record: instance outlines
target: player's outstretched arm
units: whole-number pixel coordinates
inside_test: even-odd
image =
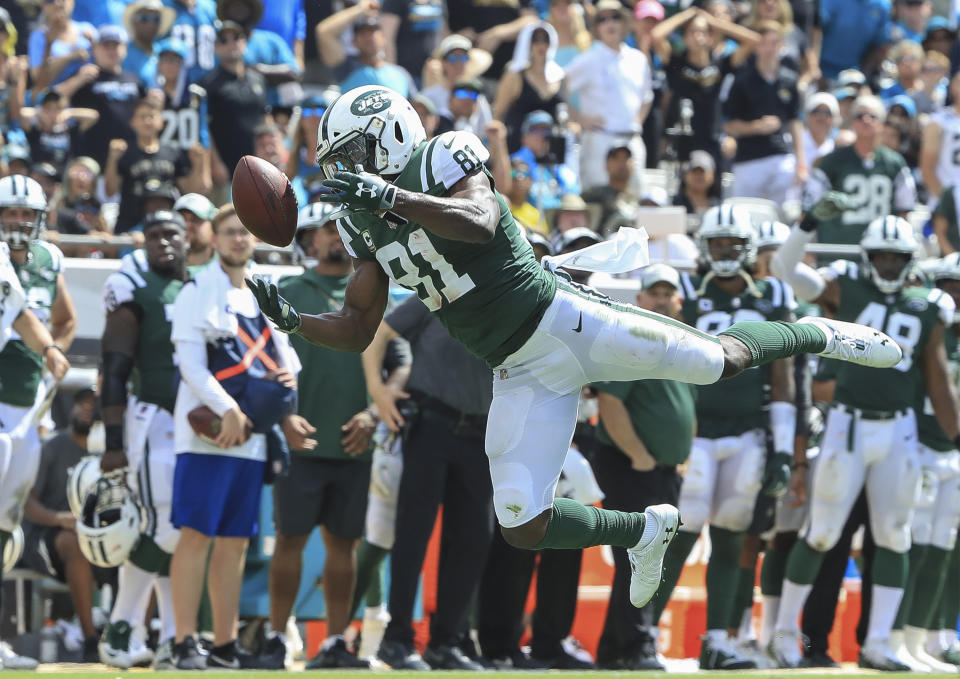
[[[70,365],[63,350],[53,342],[53,338],[49,331],[37,317],[29,309],[25,309],[12,324],[12,328],[19,334],[23,341],[30,350],[42,356],[46,367],[57,381],[61,380],[69,369]]]
[[[957,394],[949,377],[948,364],[944,340],[944,323],[938,322],[930,334],[924,352],[922,366],[927,392],[937,420],[943,430],[951,440],[956,440],[960,431],[960,411],[958,413]]]
[[[337,311],[316,315],[300,314],[280,295],[276,286],[261,279],[246,279],[246,284],[254,294],[262,311],[281,331],[298,335],[312,343],[341,351],[362,352],[372,341],[385,311],[390,281],[377,262],[354,260],[355,270],[347,286],[343,308]]]

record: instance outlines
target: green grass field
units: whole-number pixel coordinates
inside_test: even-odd
[[[59,678],[98,679],[150,672],[150,670],[130,670],[126,672],[108,669],[104,666],[74,666],[62,664],[41,667],[37,672],[15,671],[2,671],[2,679],[22,679],[35,678],[37,674],[54,674]],[[853,665],[830,672],[819,670],[788,670],[776,671],[760,670],[749,672],[716,672],[712,674],[730,679],[745,677],[756,678],[766,676],[783,677],[801,675],[803,679],[835,678],[839,675],[878,675],[882,673],[859,670]],[[646,675],[651,676],[666,676],[670,679],[692,679],[703,674],[675,673],[661,674],[630,672],[571,672],[549,671],[550,676],[561,677],[570,677],[578,675],[613,677]],[[213,671],[218,679],[275,679],[289,673],[278,671]],[[310,673],[325,679],[352,679],[369,674],[385,675],[389,670],[373,672],[341,671],[322,670]],[[505,679],[530,679],[545,673],[539,672],[498,672],[495,676]],[[168,679],[186,679],[203,676],[197,672],[164,672],[157,675]],[[443,672],[438,675],[444,679],[476,679],[476,672]],[[404,678],[426,678],[435,673],[423,672],[401,672]],[[882,676],[892,679],[918,675],[883,673]]]

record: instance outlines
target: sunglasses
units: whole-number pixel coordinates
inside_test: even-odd
[[[870,112],[862,111],[854,114],[854,120],[861,121],[879,121],[880,117]]]
[[[322,116],[326,109],[322,107],[315,108],[301,108],[301,117],[318,117]]]
[[[449,63],[465,63],[469,61],[469,54],[451,54],[444,55],[444,60]]]
[[[467,99],[474,101],[478,99],[479,93],[473,90],[465,89],[457,89],[452,92],[452,97],[456,98]]]
[[[135,15],[134,20],[139,23],[144,23],[159,24],[161,20],[160,14],[149,12],[139,13]]]
[[[620,22],[623,18],[621,14],[617,13],[610,13],[606,14],[601,14],[596,17],[595,21],[597,25],[605,23],[609,21],[613,21]]]
[[[231,42],[237,42],[245,39],[245,36],[234,32],[228,33],[221,33],[216,36],[216,42],[219,44],[227,44]]]

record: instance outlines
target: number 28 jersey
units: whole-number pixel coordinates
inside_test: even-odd
[[[922,380],[921,361],[932,331],[939,321],[948,326],[953,323],[954,305],[952,298],[941,290],[916,286],[905,288],[898,293],[888,294],[881,292],[863,273],[858,265],[850,261],[838,260],[822,271],[825,278],[834,279],[840,284],[841,302],[836,314],[837,320],[852,321],[885,332],[901,347],[904,356],[896,366],[886,369],[871,368],[844,362],[837,365],[835,400],[852,407],[886,411],[914,407],[918,385]]]
[[[370,212],[357,211],[338,220],[338,229],[347,251],[358,260],[377,261],[391,279],[415,292],[430,311],[435,312],[452,336],[493,367],[520,348],[533,333],[556,292],[556,278],[541,268],[502,196],[496,193],[501,217],[493,239],[483,245],[441,238],[413,222],[394,227]],[[414,151],[406,167],[393,183],[402,189],[437,196],[446,196],[452,186],[479,167],[494,181],[482,164],[490,156],[476,135],[463,131],[451,131],[424,142]]]

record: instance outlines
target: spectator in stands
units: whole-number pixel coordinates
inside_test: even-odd
[[[20,174],[27,175],[32,164],[32,159],[29,147],[23,144],[15,143],[11,143],[3,147],[4,156],[6,161],[6,174]]]
[[[263,13],[263,3],[259,0],[218,0],[217,16],[223,21],[234,21],[243,26],[247,33],[247,44],[244,59],[248,66],[261,74],[266,80],[268,87],[268,104],[273,107],[291,107],[299,102],[303,95],[299,82],[301,70],[288,42],[272,31],[255,28]]]
[[[31,86],[38,90],[60,83],[76,75],[82,65],[90,61],[90,52],[97,32],[90,24],[71,20],[75,0],[53,0],[42,4],[43,23],[31,32],[29,40],[29,66],[31,70]]]
[[[215,256],[213,238],[212,220],[216,213],[216,208],[205,196],[195,193],[188,193],[178,198],[173,207],[183,218],[186,224],[187,262],[187,267],[202,267],[209,263]]]
[[[11,39],[15,30],[6,10],[0,7],[0,73],[0,133],[6,134],[20,119],[20,110],[23,105],[29,72],[28,57],[15,55]]]
[[[99,164],[91,158],[86,156],[80,156],[72,159],[67,165],[62,186],[62,194],[57,202],[62,205],[86,195],[90,195],[96,192],[97,180],[100,176],[101,168]]]
[[[532,175],[533,183],[528,197],[541,213],[545,210],[557,207],[563,194],[580,192],[576,166],[576,156],[565,136],[554,137],[554,120],[546,111],[533,111],[524,118],[521,127],[521,148],[511,156],[526,163]],[[559,141],[559,150],[557,144],[552,139]]]
[[[529,113],[539,110],[545,111],[556,118],[559,106],[563,105],[561,89],[565,71],[555,62],[558,40],[554,27],[545,21],[526,25],[520,33],[515,44],[513,57],[498,85],[493,110],[494,117],[504,122],[510,134],[508,138],[508,148],[517,149],[520,145],[520,132],[523,121]]]
[[[55,90],[47,90],[34,96],[35,107],[22,108],[21,113],[21,126],[26,135],[34,162],[50,162],[61,175],[69,158],[76,153],[80,136],[92,127],[99,118],[99,114],[95,109],[81,108],[67,108],[65,97]]]
[[[918,45],[924,40],[927,25],[932,13],[932,3],[928,0],[896,0],[894,7],[895,22],[891,28],[890,35],[893,41],[906,40]]]
[[[432,100],[441,116],[449,113],[449,99],[455,84],[461,80],[480,77],[490,66],[491,58],[488,53],[473,47],[471,40],[461,35],[455,34],[446,37],[435,51],[431,62],[440,62],[440,76],[435,83],[428,84],[425,77],[422,94]],[[493,118],[492,108],[485,94],[481,92],[477,100],[478,122],[484,124]],[[429,66],[425,66],[424,70],[429,72]]]
[[[188,52],[184,65],[190,82],[197,82],[215,66],[216,16],[216,0],[167,0],[166,4],[176,10],[176,15],[170,36],[179,38],[187,46]]]
[[[449,31],[467,36],[476,47],[492,55],[492,63],[487,77],[498,80],[511,56],[514,46],[514,41],[522,28],[527,24],[537,19],[537,9],[533,0],[518,0],[514,2],[490,3],[485,0],[447,0]]]
[[[141,210],[146,183],[150,180],[163,184],[176,181],[184,192],[207,193],[211,187],[210,177],[203,175],[204,163],[198,156],[204,152],[199,143],[190,150],[189,155],[176,145],[160,142],[160,135],[163,125],[160,107],[156,100],[144,98],[135,105],[130,124],[136,134],[136,142],[130,146],[124,139],[111,139],[104,177],[106,194],[112,195],[120,191],[120,202],[114,232],[123,233],[133,228],[144,214]]]
[[[765,21],[759,24],[760,39],[757,45],[755,58],[749,60],[735,75],[723,108],[728,121],[724,126],[727,133],[737,138],[737,149],[733,167],[734,179],[732,196],[767,198],[781,205],[787,198],[799,196],[799,188],[807,179],[808,173],[802,141],[802,125],[799,119],[799,93],[797,87],[798,72],[789,64],[782,61],[779,56],[782,43],[782,26],[776,22]]]
[[[101,166],[105,163],[110,140],[123,139],[129,144],[135,143],[135,134],[130,125],[136,103],[146,95],[146,89],[137,76],[122,70],[121,64],[126,54],[127,33],[121,27],[110,25],[100,27],[94,49],[95,64],[84,66],[77,75],[60,85],[58,89],[67,96],[74,107],[94,109],[99,113],[99,119],[80,138],[74,153],[93,157]]]
[[[802,91],[806,89],[806,85],[817,80],[820,76],[816,53],[803,29],[795,24],[790,0],[756,0],[744,23],[746,27],[756,30],[761,21],[777,21],[784,26],[784,45],[782,55],[784,59],[792,61],[800,73],[799,88]]]
[[[265,5],[265,11],[256,28],[274,33],[280,37],[292,50],[297,65],[298,71],[303,72],[304,66],[304,43],[306,35],[307,20],[304,5],[304,0],[272,0]]]
[[[586,27],[583,5],[573,0],[552,0],[549,7],[548,20],[557,33],[557,48],[554,58],[559,67],[566,67],[575,57],[589,48],[592,41],[592,37]]]
[[[108,242],[112,235],[101,213],[101,204],[98,198],[93,194],[84,194],[61,205],[57,210],[53,220],[48,220],[48,227],[64,234],[84,235],[103,240]],[[69,256],[85,256],[90,252],[89,248],[82,248],[75,250],[64,247],[65,254]]]
[[[387,62],[384,56],[385,40],[378,16],[365,16],[353,24],[353,43],[358,52],[355,64],[340,84],[342,92],[363,85],[385,85],[399,92],[405,97],[416,93],[416,87],[410,74],[403,68]]]
[[[902,154],[910,168],[918,167],[920,142],[921,142],[920,130],[915,101],[910,97],[903,94],[893,97],[888,103],[888,109],[885,126],[896,126],[901,134],[901,142],[899,147],[890,147]]]
[[[207,93],[209,122],[214,144],[214,160],[212,165],[213,181],[217,185],[228,182],[239,159],[253,152],[253,130],[264,121],[267,110],[266,81],[262,75],[246,66],[243,56],[246,49],[247,33],[243,26],[236,22],[227,20],[217,24],[216,55],[219,62],[216,68],[206,75],[200,83]]]
[[[185,285],[174,304],[172,335],[181,378],[174,415],[174,433],[177,456],[173,490],[172,524],[182,531],[170,567],[177,630],[173,654],[177,669],[236,668],[255,666],[255,658],[241,651],[236,641],[244,556],[250,536],[256,531],[265,466],[268,430],[289,414],[299,364],[283,334],[273,333],[244,282],[256,240],[238,219],[231,203],[219,209],[213,221],[218,261],[196,274],[195,285]],[[210,555],[208,585],[213,612],[214,646],[208,655],[200,650],[195,636],[208,554]],[[187,414],[205,405],[220,419],[219,434],[213,442],[193,431]],[[241,338],[259,337],[258,351],[250,353]],[[291,446],[302,447],[302,441],[290,440]]]
[[[642,127],[653,101],[652,76],[648,59],[643,53],[624,44],[629,16],[619,0],[600,0],[596,3],[595,28],[597,39],[588,51],[576,57],[566,68],[567,93],[576,99],[569,102],[577,108],[577,118],[583,127],[579,162],[581,179],[585,188],[602,183],[607,152],[613,147],[626,145],[630,148],[637,168],[645,168],[646,152],[642,137]],[[642,175],[638,171],[634,176],[634,189],[639,194]]]
[[[418,114],[424,127],[427,140],[436,135],[436,130],[440,122],[440,117],[435,103],[430,99],[422,94],[415,95],[410,101],[414,109]]]
[[[201,159],[208,167],[210,163],[210,138],[208,124],[207,92],[200,86],[187,81],[185,66],[188,49],[181,39],[171,37],[157,43],[156,48],[158,58],[156,86],[162,89],[164,128],[160,136],[162,140],[178,146],[187,152],[199,143],[205,151]],[[208,168],[203,172],[211,172]]]
[[[60,178],[63,176],[62,169],[60,171],[49,162],[34,162],[31,167],[29,176],[39,183],[44,192],[44,195],[49,197],[48,202],[48,207],[56,208],[55,198],[60,194]]]
[[[254,155],[268,162],[282,171],[286,168],[289,158],[290,152],[285,143],[285,138],[283,133],[277,125],[269,123],[265,123],[255,128],[253,133],[254,139]]]
[[[837,127],[840,121],[840,115],[839,104],[832,94],[825,92],[818,92],[805,99],[805,118],[803,132],[804,158],[809,172],[819,158],[834,150]]]
[[[920,168],[924,185],[928,193],[927,206],[934,208],[944,190],[960,185],[960,163],[957,154],[960,149],[956,136],[960,129],[960,74],[954,74],[950,81],[951,106],[942,108],[932,115],[923,130],[922,145],[920,153]],[[936,229],[936,220],[934,220],[935,233]]]
[[[920,77],[923,87],[912,95],[917,107],[918,114],[930,114],[938,110],[945,104],[948,86],[949,59],[939,51],[929,50],[925,55]]]
[[[96,395],[94,387],[84,387],[75,393],[68,428],[59,432],[42,446],[36,479],[24,506],[24,566],[65,583],[69,586],[72,602],[84,636],[83,662],[99,662],[97,649],[98,635],[93,619],[94,574],[91,565],[80,551],[75,527],[76,519],[71,512],[67,497],[67,485],[71,469],[88,453],[87,441],[94,418]]]
[[[638,204],[639,197],[633,190],[632,177],[636,170],[631,150],[628,146],[618,146],[610,149],[607,154],[606,165],[607,183],[603,185],[597,185],[586,190],[581,194],[585,202],[601,206],[598,224],[603,225],[616,212],[621,210],[623,205],[634,206]]]
[[[439,134],[452,130],[463,130],[472,132],[483,140],[486,135],[486,126],[490,119],[484,119],[484,114],[479,105],[480,98],[484,96],[484,86],[482,81],[478,78],[458,80],[454,86],[449,98],[446,112],[440,115],[435,134]]]
[[[306,204],[307,193],[304,185],[308,178],[322,173],[315,161],[319,120],[327,107],[327,100],[321,96],[310,95],[301,100],[297,116],[293,120],[295,126],[292,138],[289,143],[289,156],[285,172],[290,177],[300,206]]]
[[[408,71],[419,85],[423,68],[426,62],[440,43],[446,31],[446,22],[447,8],[446,0],[384,0],[381,9],[380,21],[384,31],[386,59]]]
[[[941,16],[933,16],[927,24],[923,46],[925,50],[937,52],[949,58],[952,46],[956,43],[957,34],[956,30],[946,18]]]
[[[533,182],[530,167],[528,163],[518,158],[511,158],[510,163],[510,180],[503,189],[513,216],[524,227],[546,235],[547,231],[543,215],[530,201],[530,192]]]
[[[821,34],[820,69],[824,77],[833,82],[844,69],[859,68],[865,73],[873,73],[879,65],[885,47],[891,40],[890,34],[892,25],[890,0],[860,0],[853,2],[846,0],[820,0],[819,14]]]
[[[906,95],[911,97],[924,86],[920,78],[924,55],[924,50],[918,43],[907,40],[902,40],[894,45],[889,52],[889,59],[895,64],[897,72],[897,80],[891,85],[880,92],[881,98],[889,108],[891,98],[900,95]]]
[[[691,152],[689,161],[684,165],[680,190],[674,198],[673,204],[683,206],[689,215],[700,217],[710,208],[720,203],[719,199],[711,194],[710,190],[715,180],[716,166],[713,158],[708,152],[701,150]]]
[[[160,0],[134,0],[124,11],[123,24],[131,38],[131,42],[128,46],[127,55],[123,62],[123,69],[135,74],[148,86],[152,86],[155,80],[157,65],[157,55],[155,49],[155,42],[167,34],[170,30],[176,15],[174,9],[164,6]]]

